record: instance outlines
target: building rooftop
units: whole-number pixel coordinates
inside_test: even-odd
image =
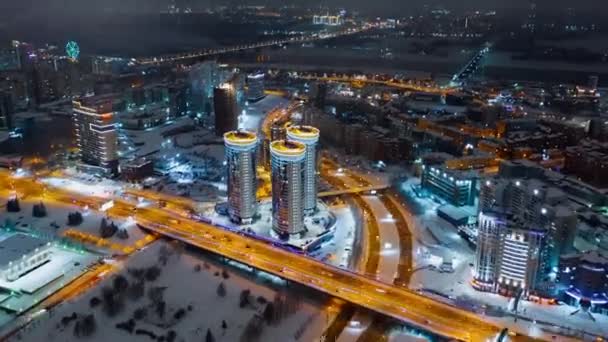
[[[29,254],[36,250],[45,246],[47,242],[37,238],[24,234],[15,234],[1,241],[0,242],[0,266],[4,266],[21,258],[25,255]]]
[[[225,142],[235,145],[248,145],[257,143],[257,135],[253,132],[242,130],[238,130],[236,131],[231,131],[224,134],[224,138]]]
[[[293,156],[303,155],[305,153],[306,147],[303,143],[293,141],[283,140],[278,140],[271,143],[270,147],[273,152],[284,155]]]

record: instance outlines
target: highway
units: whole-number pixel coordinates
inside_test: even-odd
[[[483,341],[490,340],[498,334],[500,328],[482,320],[472,313],[433,300],[411,291],[385,284],[363,276],[327,265],[309,257],[289,252],[277,247],[231,232],[206,224],[175,217],[160,210],[147,208],[138,210],[136,221],[141,225],[158,233],[215,253],[292,281],[308,286],[353,303],[409,323],[442,336],[467,341]]]
[[[165,236],[180,240],[186,243],[319,290],[352,303],[412,324],[436,334],[465,341],[483,341],[490,340],[500,331],[499,327],[487,322],[470,312],[439,302],[403,288],[383,283],[359,274],[339,269],[303,255],[292,253],[268,243],[260,241],[214,226],[185,218],[165,209],[153,207],[135,209],[135,205],[115,198],[115,206],[110,211],[112,215],[125,218],[133,215],[139,225]],[[3,177],[0,181],[0,185],[9,192],[15,192],[21,195],[44,197],[45,201],[53,200],[66,204],[74,203],[95,208],[107,201],[107,199],[77,195],[64,190],[47,187],[30,178],[15,179]]]

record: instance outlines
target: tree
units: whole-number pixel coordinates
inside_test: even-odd
[[[263,312],[263,317],[265,321],[268,325],[271,325],[275,323],[275,311],[273,303],[268,303],[265,308]]]
[[[132,282],[128,290],[127,294],[129,298],[133,300],[137,300],[143,296],[145,292],[145,285],[143,281],[139,280]]]
[[[98,306],[101,302],[101,300],[97,297],[92,297],[89,302],[90,307],[93,308]]]
[[[46,208],[42,202],[38,203],[40,204],[35,204],[32,209],[32,216],[39,218],[48,216],[47,215],[47,211]]]
[[[68,213],[68,220],[67,224],[71,226],[77,226],[81,224],[83,222],[83,218],[81,213],[79,212]]]
[[[162,301],[157,302],[155,306],[155,310],[157,314],[160,318],[164,318],[166,310],[166,303],[163,299]]]
[[[212,333],[210,329],[207,329],[206,337],[205,338],[205,342],[215,342],[215,338]]]
[[[155,266],[150,266],[152,267],[147,268],[145,272],[145,279],[148,281],[154,281],[159,277],[161,273],[161,269],[159,267]]]
[[[246,289],[248,290],[243,290],[240,294],[239,306],[240,308],[244,308],[245,306],[249,305],[250,301],[249,296],[250,298],[250,290]]]
[[[8,212],[20,212],[20,210],[21,210],[19,201],[17,197],[15,197],[13,198],[8,200],[7,205],[6,203],[6,208]]]
[[[147,314],[147,309],[145,308],[139,308],[135,310],[133,314],[133,319],[135,320],[139,320],[144,319]]]
[[[105,239],[110,238],[114,236],[118,230],[118,227],[112,222],[108,225],[106,218],[102,218],[100,226],[100,236]]]
[[[108,316],[113,317],[122,311],[124,307],[124,302],[123,297],[120,293],[116,293],[111,287],[104,287],[102,290],[103,307],[104,311]]]
[[[157,303],[164,300],[164,291],[168,288],[166,287],[162,287],[158,286],[156,287],[152,287],[148,292],[148,297],[153,303]]]
[[[172,252],[166,245],[162,245],[159,249],[158,254],[158,259],[159,263],[163,266],[166,266],[170,257],[172,253]]]
[[[221,297],[225,297],[226,293],[226,289],[224,284],[222,281],[218,286],[217,291],[216,291],[218,296]]]
[[[127,230],[125,229],[120,229],[119,231],[118,229],[117,237],[123,240],[125,240],[129,238],[129,235]]]
[[[96,323],[95,318],[93,314],[90,314],[85,316],[80,320],[77,321],[74,330],[74,335],[77,337],[86,337],[90,336],[95,332],[96,328]]]
[[[129,283],[127,279],[121,273],[114,278],[113,283],[113,287],[115,292],[121,293],[123,292],[129,288]]]

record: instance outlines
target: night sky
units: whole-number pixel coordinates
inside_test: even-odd
[[[283,4],[290,3],[311,6],[319,5],[340,6],[349,9],[359,9],[379,13],[384,12],[393,13],[397,10],[405,14],[412,9],[421,9],[424,5],[439,6],[461,10],[480,8],[485,9],[489,8],[506,9],[521,9],[528,8],[531,1],[535,1],[539,4],[539,8],[546,7],[547,9],[564,8],[575,6],[579,9],[584,10],[605,11],[608,15],[608,1],[596,0],[578,0],[574,2],[570,0],[445,0],[429,0],[425,1],[415,0],[334,0],[312,1],[294,0],[290,1],[278,0],[264,0],[260,1],[250,0],[17,0],[0,0],[0,12],[13,15],[18,12],[23,15],[29,12],[46,12],[51,10],[55,13],[78,13],[87,12],[92,13],[100,11],[120,9],[124,11],[155,11],[159,8],[165,8],[170,1],[174,1],[203,7],[212,4],[220,5],[225,4]]]

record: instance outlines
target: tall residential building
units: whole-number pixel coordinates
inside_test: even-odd
[[[9,47],[0,47],[0,71],[15,71],[21,69],[20,59],[18,47],[13,44]]]
[[[497,292],[507,295],[516,295],[521,291],[525,297],[536,289],[543,280],[542,264],[546,230],[530,226],[518,217],[499,211],[491,211],[479,213],[479,230],[477,240],[477,250],[474,271],[474,287],[483,291]]]
[[[217,136],[223,136],[224,133],[238,129],[238,109],[235,85],[227,81],[214,89],[214,97],[213,97],[215,117],[215,132]]]
[[[5,91],[0,91],[0,130],[11,130],[13,127],[13,123],[14,105],[11,92]]]
[[[247,97],[248,101],[253,102],[259,101],[265,97],[265,93],[264,92],[265,88],[264,83],[264,79],[265,75],[261,72],[256,73],[247,75],[247,82],[248,88]]]
[[[572,252],[577,229],[578,220],[576,211],[568,205],[568,196],[561,190],[537,179],[492,177],[485,180],[481,183],[480,189],[479,210],[483,212],[496,209],[502,210],[519,217],[529,225],[545,229],[547,234],[546,243],[546,259],[543,265],[543,272],[547,274],[557,271],[560,255]]]
[[[281,239],[288,239],[290,235],[301,233],[305,230],[304,223],[304,175],[306,146],[302,143],[298,142],[281,140],[270,143],[271,161],[272,195],[273,229]]]
[[[256,177],[256,159],[257,137],[255,133],[244,131],[231,131],[224,134],[225,152],[227,163],[228,212],[231,220],[236,223],[247,224],[251,223],[256,213],[257,206],[256,199],[257,182]]]
[[[81,159],[83,163],[108,169],[113,172],[117,172],[118,162],[118,156],[117,133],[115,121],[115,116],[112,110],[112,103],[110,99],[97,97],[88,97],[73,102],[73,120],[77,142]]]
[[[188,75],[188,79],[192,96],[192,100],[193,110],[205,113],[210,115],[213,109],[213,105],[214,89],[221,84],[226,81],[229,75],[225,70],[221,69],[216,61],[207,61],[193,66]]]
[[[304,191],[305,195],[304,202],[304,210],[305,214],[312,214],[316,211],[317,197],[317,146],[319,139],[319,131],[317,128],[309,126],[291,126],[287,128],[287,139],[293,141],[301,142],[306,146],[304,180]]]
[[[317,82],[311,85],[310,96],[309,96],[313,101],[314,107],[323,110],[325,106],[326,102],[327,94],[327,83],[323,82]]]

